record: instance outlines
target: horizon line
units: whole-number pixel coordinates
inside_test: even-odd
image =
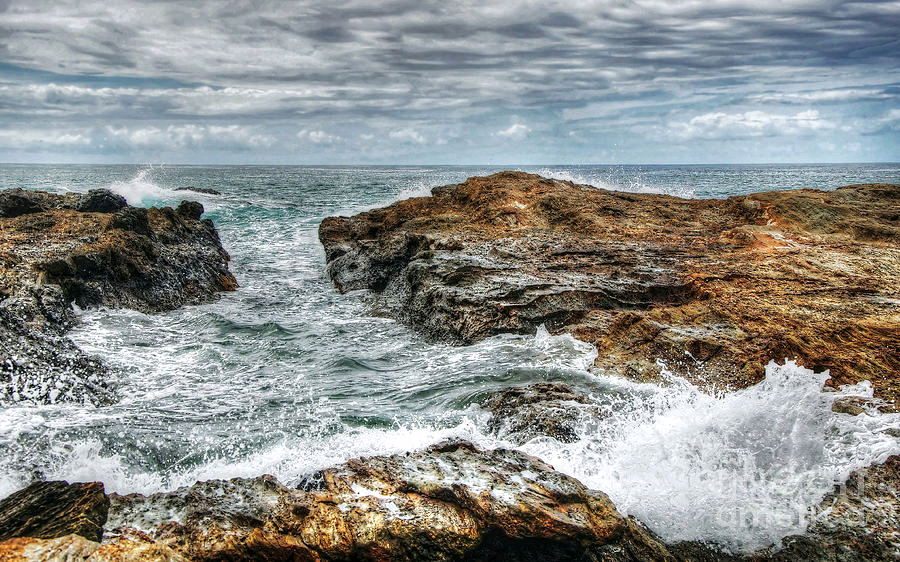
[[[171,166],[216,167],[270,167],[274,166],[287,167],[460,167],[501,167],[505,166],[528,167],[544,167],[563,166],[567,167],[588,166],[602,166],[606,167],[623,166],[772,166],[831,165],[900,165],[900,161],[862,161],[828,162],[814,161],[798,162],[713,162],[709,163],[695,162],[641,163],[541,163],[535,164],[513,163],[471,163],[461,164],[425,163],[306,163],[302,164],[292,163],[232,163],[228,164],[212,162],[204,163],[189,163],[167,162],[154,163],[142,162],[0,162],[0,166],[9,165],[32,166],[134,166],[157,167]]]

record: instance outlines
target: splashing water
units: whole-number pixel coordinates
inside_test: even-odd
[[[646,177],[647,173],[641,167],[605,167],[601,169],[594,167],[577,167],[573,168],[542,168],[534,172],[545,177],[568,181],[578,184],[589,185],[602,189],[635,193],[666,194],[684,198],[693,198],[696,193],[695,189],[685,185],[661,185],[653,183]]]
[[[523,448],[566,472],[576,476],[589,486],[606,492],[622,512],[637,517],[668,541],[699,540],[715,542],[735,551],[751,552],[777,542],[782,537],[804,531],[825,494],[846,480],[851,472],[885,460],[900,449],[898,442],[888,431],[900,429],[900,414],[871,413],[854,416],[831,411],[835,400],[848,397],[872,398],[872,387],[866,382],[827,393],[822,390],[828,374],[817,374],[789,360],[783,365],[769,363],[764,381],[752,387],[716,397],[704,393],[669,374],[671,386],[637,385],[609,377],[608,384],[629,389],[628,398],[607,404],[605,419],[585,419],[579,432],[583,439],[567,446],[537,438]]]
[[[148,167],[141,170],[133,177],[125,181],[117,181],[111,182],[108,186],[110,190],[123,196],[130,205],[143,206],[155,203],[161,201],[165,201],[172,198],[174,194],[173,190],[163,187],[154,182],[152,177],[154,169],[153,167]]]

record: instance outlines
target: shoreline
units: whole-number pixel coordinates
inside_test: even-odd
[[[424,534],[422,526],[407,528],[401,533],[398,527],[407,515],[415,515],[419,507],[433,501],[448,502],[471,514],[474,505],[485,500],[479,491],[479,481],[489,482],[491,477],[485,475],[474,477],[473,483],[461,490],[453,486],[470,467],[483,462],[489,467],[494,464],[508,462],[505,455],[513,455],[518,463],[541,462],[531,457],[534,461],[516,457],[517,452],[483,451],[465,443],[453,443],[432,447],[426,451],[412,454],[413,465],[403,464],[410,454],[354,460],[311,477],[299,492],[287,490],[273,479],[239,479],[199,483],[191,488],[147,496],[132,494],[125,496],[112,495],[114,524],[120,525],[117,534],[101,545],[84,544],[77,539],[50,539],[0,543],[0,553],[7,547],[9,553],[23,552],[27,549],[46,549],[57,554],[79,548],[100,560],[111,552],[129,552],[147,558],[152,551],[158,559],[178,559],[183,556],[203,558],[210,555],[244,557],[290,553],[301,558],[308,556],[312,559],[350,556],[384,556],[394,559],[409,559],[411,552],[431,552],[436,556],[458,559],[476,559],[500,552],[508,552],[511,559],[518,559],[511,553],[518,552],[523,558],[529,549],[547,547],[559,538],[546,532],[554,526],[545,521],[541,528],[521,527],[523,519],[498,520],[494,518],[506,508],[502,507],[503,494],[493,500],[502,504],[489,504],[473,524],[480,534],[474,542],[459,538],[465,536],[471,537],[471,531],[454,534],[451,542],[435,543]],[[605,533],[595,530],[585,536],[583,529],[575,533],[577,548],[570,545],[554,553],[557,558],[579,559],[593,548],[622,560],[691,559],[702,555],[708,559],[738,559],[697,544],[681,545],[664,545],[638,523],[613,516],[615,532],[613,541],[598,538]],[[636,315],[657,305],[685,306],[685,295],[692,297],[698,289],[692,284],[658,283],[649,291],[640,292],[631,287],[615,292],[618,287],[601,287],[604,295],[584,297],[579,303],[587,302],[592,306],[598,302],[627,303],[633,310],[626,311]],[[356,240],[375,243],[367,251],[381,251],[378,240],[387,239],[388,257],[406,259],[411,263],[423,257],[423,252],[466,252],[465,244],[478,239],[477,232],[449,229],[452,235],[460,234],[460,239],[443,239],[433,248],[414,247],[421,242],[415,236],[421,233],[404,232],[399,244],[389,228],[375,232],[376,237],[369,237],[373,232],[362,227],[360,231],[367,236]],[[829,548],[840,548],[849,540],[857,540],[861,535],[850,534],[841,544],[829,546],[824,534],[815,539],[788,539],[785,551],[760,553],[761,559],[783,559],[791,553],[826,556]],[[501,200],[499,208],[506,212],[489,217],[490,228],[507,229],[523,225],[529,220],[523,208]],[[509,491],[515,496],[535,485],[546,491],[546,480],[560,477],[551,467],[526,470],[537,473],[537,480],[530,480],[525,488]],[[441,467],[424,479],[420,476],[423,466],[432,466],[460,454],[464,459],[452,470]],[[896,465],[900,460],[892,456],[883,471],[887,485],[896,486]],[[369,271],[378,284],[385,283],[381,291],[388,290],[396,280],[386,279],[383,271],[373,267]],[[501,246],[499,251],[476,255],[479,259],[487,255],[511,261],[509,248]],[[528,322],[554,317],[553,298],[541,302],[551,301],[548,310],[539,310],[544,316],[529,317]],[[196,552],[185,544],[186,537],[204,537]],[[376,467],[385,462],[401,463],[379,476]],[[763,239],[763,248],[756,245],[757,237],[751,232],[755,240],[746,246],[756,251],[765,252],[769,239]],[[454,282],[476,283],[484,279],[466,279],[471,270],[464,269],[462,278],[456,278]],[[394,260],[385,262],[401,274],[408,265]],[[229,500],[242,497],[250,501],[237,511]],[[338,514],[323,506],[352,504],[349,511],[338,510]],[[338,268],[330,267],[335,258],[334,246],[326,246],[326,254],[330,255],[329,273]],[[173,514],[182,509],[175,525],[166,523],[166,514]],[[336,257],[346,256],[356,250],[356,259],[362,262],[362,251],[351,249]],[[562,256],[595,256],[599,254],[571,253],[567,248]],[[586,500],[584,513],[595,513],[596,507]],[[270,507],[285,503],[296,506],[287,511]],[[318,541],[327,536],[340,538],[327,545]],[[875,542],[871,548],[889,548],[891,544]],[[538,390],[538,402],[545,401],[546,392]],[[365,212],[366,220],[384,210]],[[462,259],[463,267],[471,267],[473,259]],[[357,475],[341,481],[348,470]],[[524,500],[527,507],[534,498],[525,494]],[[132,523],[144,521],[133,530],[126,529]],[[670,295],[658,295],[672,290],[676,293],[674,300]],[[528,507],[523,513],[531,517],[533,507]],[[415,325],[415,317],[401,319]],[[321,526],[327,521],[330,530],[326,533]],[[496,529],[504,529],[503,536],[494,535]],[[536,416],[542,419],[546,417],[538,408]],[[450,278],[459,273],[458,269],[451,269]],[[215,500],[225,491],[226,500]],[[513,400],[512,410],[522,406]],[[564,503],[569,501],[564,493],[560,498]],[[318,530],[302,532],[301,528],[313,528]],[[373,538],[372,542],[361,541],[366,536]],[[508,215],[515,217],[515,223],[511,225]],[[434,253],[424,259],[436,260]],[[562,299],[564,305],[572,304],[570,300]],[[856,501],[850,493],[847,502]],[[763,233],[778,242],[768,231]],[[566,396],[563,401],[579,399]],[[515,200],[523,206],[531,203]],[[369,257],[369,265],[378,263]],[[517,325],[510,331],[521,331]],[[396,226],[403,226],[405,221],[399,221]],[[389,216],[380,226],[390,222]],[[485,457],[492,460],[471,460]],[[322,496],[326,491],[331,500]],[[553,326],[553,331],[559,332],[558,326]],[[867,488],[862,493],[875,492]],[[411,495],[411,488],[419,491]],[[409,548],[425,548],[417,551]],[[852,404],[846,407],[853,410]]]

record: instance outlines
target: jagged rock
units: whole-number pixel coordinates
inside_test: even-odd
[[[203,194],[214,195],[221,195],[221,192],[214,189],[208,188],[201,188],[193,186],[185,186],[183,187],[175,188],[174,191],[190,191]]]
[[[204,211],[203,205],[195,201],[182,201],[176,209],[177,214],[184,217],[196,220],[199,220]]]
[[[35,191],[11,190],[0,192],[0,318],[0,401],[50,403],[60,401],[86,402],[99,405],[111,401],[112,395],[105,382],[106,369],[99,361],[89,358],[62,335],[75,321],[71,303],[84,307],[100,306],[130,308],[147,312],[157,312],[213,300],[219,291],[233,290],[237,285],[227,266],[229,259],[210,220],[197,220],[198,203],[184,203],[180,213],[168,207],[144,209],[127,206],[123,198],[107,190],[92,190],[87,194],[70,193],[59,195]]]
[[[12,218],[27,214],[43,211],[39,198],[33,196],[33,192],[27,191],[19,189],[0,191],[0,217],[5,218]]]
[[[126,199],[122,196],[105,189],[90,189],[87,194],[83,195],[76,205],[75,210],[82,212],[112,213],[128,207]]]
[[[77,515],[85,510],[97,521],[105,499],[99,484],[38,483],[0,502],[0,514],[5,514],[8,505],[32,526],[50,525],[43,538],[12,538],[0,534],[0,560],[302,560],[420,560],[513,561],[558,560],[736,562],[807,560],[824,562],[896,560],[900,545],[900,515],[896,501],[900,486],[900,456],[854,474],[822,502],[807,533],[785,538],[780,546],[747,555],[726,553],[704,543],[664,544],[635,519],[621,516],[607,497],[554,470],[536,458],[511,450],[482,451],[463,441],[449,441],[416,453],[358,459],[311,475],[291,489],[270,476],[201,482],[175,491],[150,495],[109,495],[109,515],[101,544],[70,533],[79,531],[62,523],[89,520]],[[100,532],[95,525],[89,527],[96,541]],[[7,529],[7,519],[0,515],[0,529]]]
[[[110,503],[104,492],[103,484],[98,482],[70,484],[62,481],[36,482],[0,501],[0,542],[11,538],[26,537],[52,539],[71,534],[75,534],[90,540],[100,542]]]
[[[43,539],[25,538],[13,539],[0,543],[0,562],[14,561],[45,562],[58,560],[92,562],[187,562],[186,558],[167,547],[157,544],[148,537],[139,533],[131,533],[117,537],[111,541],[101,544],[73,534],[54,539]]]
[[[590,406],[591,402],[587,396],[574,390],[571,386],[561,383],[539,383],[525,387],[513,387],[495,393],[484,402],[484,406],[491,414],[488,424],[488,430],[521,444],[537,436],[550,436],[562,442],[573,442],[578,440],[577,425],[582,415],[589,415],[595,419],[601,418],[603,414]]]
[[[900,186],[881,184],[851,186],[833,191],[805,190],[761,193],[718,200],[687,200],[664,195],[619,193],[518,172],[505,172],[434,189],[431,197],[414,198],[348,218],[334,217],[323,220],[318,234],[325,249],[328,272],[339,290],[369,289],[375,293],[375,312],[395,317],[437,338],[465,344],[501,332],[530,332],[543,323],[553,332],[567,332],[598,347],[597,367],[640,380],[653,380],[660,372],[659,361],[694,382],[721,390],[748,386],[761,380],[768,361],[788,357],[816,370],[830,369],[833,385],[871,380],[877,397],[890,401],[900,398],[900,338],[897,289],[900,284]]]
[[[174,492],[150,495],[113,496],[107,534],[144,532],[158,544],[172,549],[190,559],[271,560],[295,559],[300,560],[673,560],[664,546],[639,524],[620,515],[605,495],[588,489],[535,458],[510,450],[481,451],[466,442],[447,442],[418,453],[358,459],[311,476],[297,488],[287,488],[271,477],[203,482]]]

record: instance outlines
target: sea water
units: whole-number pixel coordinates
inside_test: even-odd
[[[900,182],[899,165],[717,166],[373,167],[34,166],[0,164],[0,188],[22,187],[62,192],[107,187],[125,196],[132,205],[173,205],[184,199],[199,199],[218,228],[241,288],[212,303],[154,315],[125,310],[79,310],[80,324],[70,335],[77,345],[109,363],[118,401],[110,406],[3,404],[0,408],[0,498],[36,479],[103,480],[108,491],[145,493],[171,489],[205,479],[273,474],[289,485],[314,471],[354,457],[416,450],[447,438],[464,438],[484,447],[517,447],[609,494],[621,511],[638,517],[667,540],[712,540],[736,551],[751,551],[806,528],[823,496],[852,472],[900,451],[891,431],[900,429],[896,415],[847,416],[830,411],[837,397],[872,395],[865,383],[837,392],[821,392],[825,376],[793,363],[770,364],[763,384],[730,394],[712,397],[671,376],[667,386],[638,384],[590,370],[596,350],[565,335],[499,335],[464,348],[427,341],[393,320],[369,316],[364,293],[338,294],[324,273],[324,253],[317,239],[317,226],[326,215],[348,215],[408,197],[427,195],[430,188],[510,168],[623,191],[665,193],[686,197],[719,197],[765,190],[809,187],[827,189],[856,182]],[[575,444],[542,437],[518,446],[486,432],[487,414],[478,404],[498,389],[548,381],[566,382],[589,395],[604,419],[584,413]],[[185,187],[216,189],[220,196],[178,190]]]

